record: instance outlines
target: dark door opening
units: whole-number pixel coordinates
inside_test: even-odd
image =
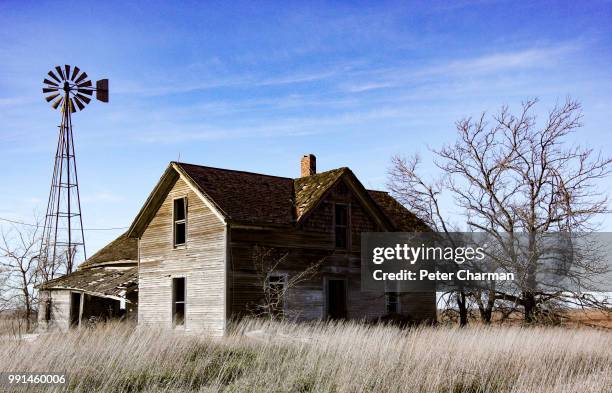
[[[327,314],[328,318],[333,319],[345,319],[347,316],[346,287],[346,281],[341,279],[328,279],[327,298],[327,303],[328,307]]]
[[[79,324],[79,318],[81,306],[81,294],[76,292],[72,292],[71,294],[70,309],[70,325],[73,326],[78,326]]]

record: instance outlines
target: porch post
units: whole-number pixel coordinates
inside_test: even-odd
[[[81,301],[79,303],[80,308],[79,309],[79,314],[78,325],[79,329],[81,327],[81,323],[84,305],[85,299],[85,294],[82,292],[80,292]]]

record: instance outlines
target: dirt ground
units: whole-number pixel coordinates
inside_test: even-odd
[[[595,310],[572,310],[565,313],[567,319],[567,323],[571,325],[584,325],[594,327],[601,327],[605,328],[612,329],[612,313],[607,313]]]
[[[597,310],[586,310],[577,309],[564,312],[562,319],[558,321],[561,326],[570,327],[591,327],[608,329],[612,330],[612,312],[605,312]],[[502,317],[500,313],[494,312],[492,319],[494,325],[498,325],[513,326],[520,325],[524,322],[523,315],[519,313],[514,314],[502,321]],[[456,323],[456,313],[450,314],[451,318],[449,321],[449,314],[445,314],[441,312],[438,317],[439,322]],[[469,321],[470,325],[480,325],[481,321],[477,310],[472,310]]]

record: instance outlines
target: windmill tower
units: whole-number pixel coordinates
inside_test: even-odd
[[[61,119],[50,191],[43,230],[40,256],[45,280],[51,279],[61,266],[65,266],[66,273],[71,273],[78,258],[86,259],[86,255],[75,152],[71,115],[78,110],[83,110],[90,102],[94,92],[98,101],[109,102],[108,79],[97,80],[95,88],[87,74],[76,67],[65,65],[56,67],[48,73],[49,79],[44,79],[43,93],[47,102],[51,102],[52,108],[61,110]]]

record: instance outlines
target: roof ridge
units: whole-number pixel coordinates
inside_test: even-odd
[[[303,178],[301,177],[294,178],[283,176],[273,175],[256,172],[216,167],[204,165],[182,162],[174,161],[170,162],[179,165],[187,165],[197,167],[223,171],[237,173],[241,173],[261,176],[270,177],[289,180],[297,180]],[[350,169],[350,168],[345,166],[331,169],[311,175],[312,176],[323,174],[334,171]]]
[[[331,172],[335,172],[349,170],[350,172],[350,168],[348,167],[339,167],[337,168],[331,169],[326,171],[320,172],[314,174],[309,176],[299,177],[292,179],[295,181],[306,179],[314,177],[321,175],[327,174]]]
[[[293,178],[282,176],[272,175],[261,173],[248,171],[231,169],[215,167],[203,165],[189,163],[172,161],[170,162],[179,165],[188,165],[196,167],[218,170],[229,172],[240,173],[255,175],[270,177],[284,179],[289,180],[293,180]]]

